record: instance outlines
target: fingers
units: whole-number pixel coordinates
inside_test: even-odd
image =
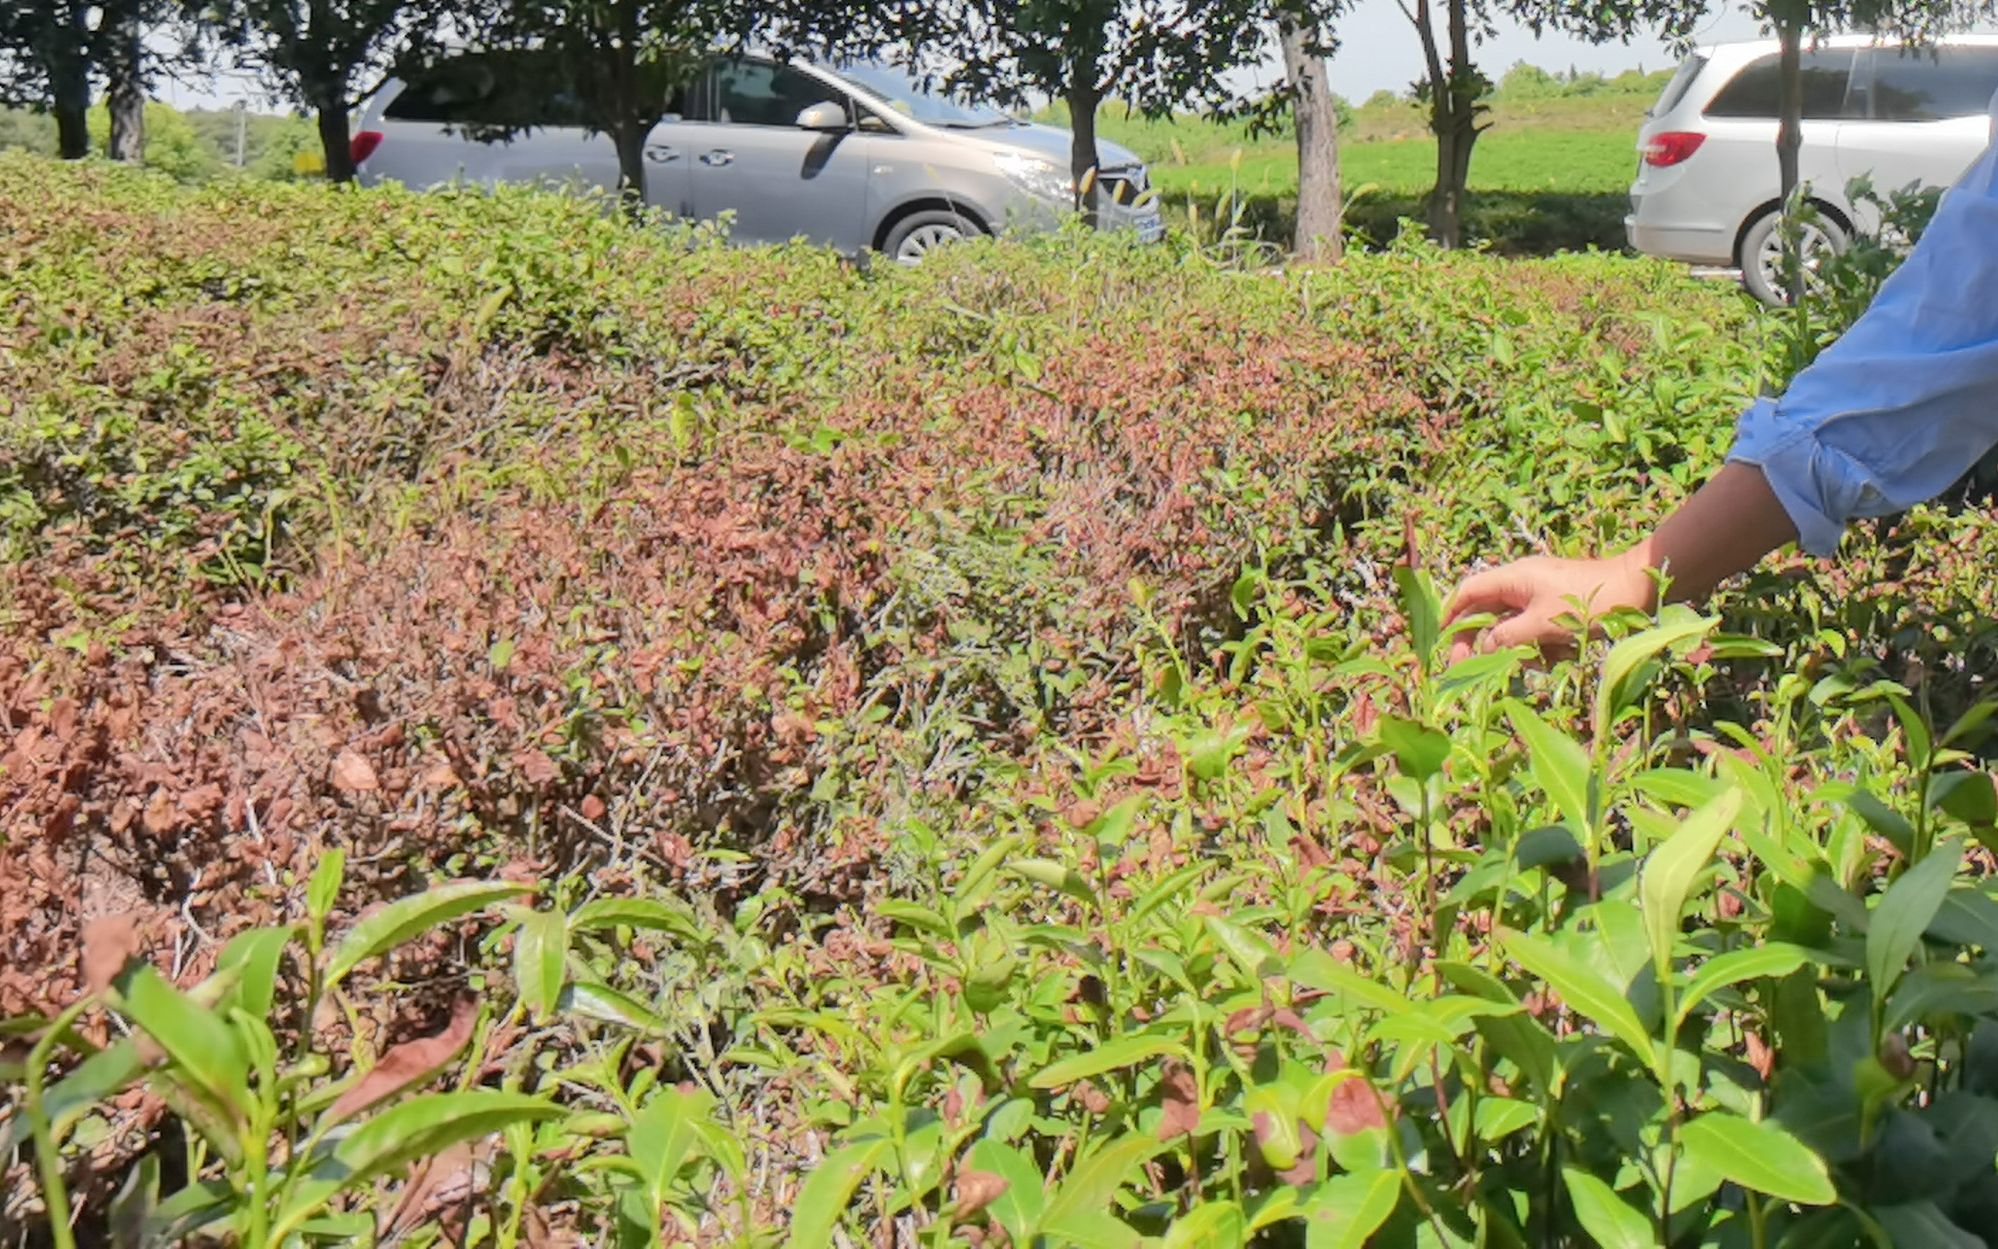
[[[1486,633],[1487,649],[1495,650],[1518,645],[1529,645],[1543,649],[1567,641],[1570,637],[1570,631],[1558,628],[1544,611],[1520,612],[1496,625]]]
[[[1519,562],[1475,574],[1465,579],[1453,595],[1444,616],[1446,626],[1463,616],[1488,611],[1498,614],[1509,614],[1524,607],[1533,597],[1533,585]]]
[[[1456,663],[1475,651],[1486,653],[1517,645],[1534,646],[1550,657],[1573,643],[1568,630],[1557,626],[1553,618],[1565,609],[1554,599],[1553,566],[1537,556],[1468,576],[1452,597],[1444,618],[1446,625],[1468,616],[1490,612],[1500,620],[1474,637],[1462,636],[1452,645],[1450,661]]]

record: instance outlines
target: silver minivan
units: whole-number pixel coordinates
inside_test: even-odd
[[[1625,228],[1636,251],[1697,264],[1740,267],[1746,288],[1769,304],[1780,302],[1779,173],[1775,148],[1778,44],[1771,40],[1701,47],[1683,63],[1647,117],[1638,137],[1639,158]],[[1803,116],[1799,174],[1822,219],[1805,233],[1806,263],[1825,249],[1840,250],[1855,231],[1873,231],[1879,223],[1844,195],[1848,180],[1866,174],[1882,192],[1917,184],[1947,187],[1973,162],[1989,140],[1988,108],[1998,85],[1998,36],[1962,36],[1945,39],[1933,48],[1913,49],[1865,35],[1827,38],[1802,52]]]
[[[644,148],[647,202],[678,218],[705,220],[731,216],[730,237],[753,244],[804,238],[855,254],[870,248],[912,264],[934,247],[974,234],[1053,228],[1073,210],[1074,190],[1069,171],[1070,132],[929,94],[900,70],[876,63],[829,68],[756,56],[719,57],[669,99]],[[579,99],[530,85],[548,80],[523,62],[533,51],[467,52],[452,54],[406,80],[392,80],[368,103],[353,141],[359,176],[365,185],[393,181],[418,189],[458,183],[553,183],[579,188],[614,188],[619,169],[612,139],[587,128]],[[1163,222],[1142,161],[1128,150],[1099,140],[1098,225],[1135,230],[1147,242],[1163,235]]]

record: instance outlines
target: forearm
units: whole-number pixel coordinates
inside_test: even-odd
[[[1655,604],[1654,570],[1668,578],[1667,598],[1673,602],[1702,599],[1726,578],[1753,567],[1764,555],[1796,539],[1796,528],[1759,467],[1744,463],[1729,463],[1641,541],[1615,558],[1646,607]]]

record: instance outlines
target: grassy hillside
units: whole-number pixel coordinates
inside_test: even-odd
[[[957,247],[919,268],[857,267],[808,248],[740,250],[541,194],[370,194],[248,181],[191,189],[137,171],[0,158],[0,710],[0,1087],[6,1225],[35,1229],[68,1193],[84,1244],[136,1223],[159,1241],[636,1245],[1184,1245],[1624,1243],[1938,1243],[1989,1226],[1993,900],[1981,871],[1998,797],[1950,727],[1993,664],[1992,528],[1934,509],[1856,534],[1836,563],[1781,558],[1701,616],[1609,622],[1626,640],[1541,669],[1508,651],[1452,662],[1438,594],[1469,565],[1624,541],[1708,474],[1759,379],[1765,324],[1740,294],[1623,256],[1513,261],[1406,246],[1327,269],[1243,273],[1178,239],[1152,248],[1081,234]]]

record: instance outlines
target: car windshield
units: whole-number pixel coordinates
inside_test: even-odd
[[[972,128],[1010,124],[1013,120],[1004,113],[988,106],[960,103],[926,91],[911,77],[897,68],[873,63],[847,65],[838,71],[843,78],[871,93],[897,112],[926,124],[959,128]]]

